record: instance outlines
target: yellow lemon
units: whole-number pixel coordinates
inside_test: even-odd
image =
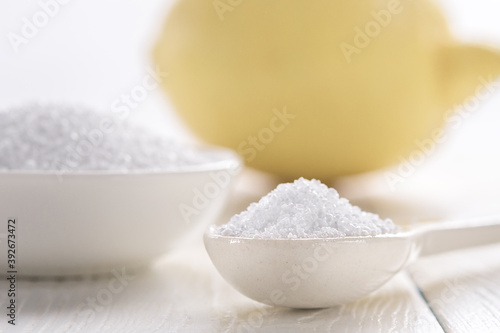
[[[161,69],[170,73],[163,86],[181,117],[200,138],[212,144],[227,146],[240,152],[248,165],[289,178],[305,177],[325,179],[372,170],[392,164],[437,134],[444,121],[446,111],[474,92],[481,83],[477,78],[500,74],[500,56],[493,51],[459,44],[450,36],[443,16],[431,1],[365,0],[251,0],[180,0],[170,12],[154,51],[154,59]]]

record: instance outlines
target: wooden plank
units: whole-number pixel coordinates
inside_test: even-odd
[[[378,292],[365,299],[346,305],[326,309],[314,310],[294,310],[268,307],[257,304],[251,304],[245,305],[246,310],[241,310],[232,314],[235,319],[222,329],[226,332],[242,331],[275,332],[407,332],[443,332],[438,323],[416,291],[412,282],[405,274],[401,274]]]
[[[479,332],[483,333],[492,332],[496,333],[500,332],[500,245],[494,245],[485,247],[455,252],[421,259],[410,268],[411,275],[418,285],[433,311],[446,332],[461,333]]]
[[[18,281],[18,308],[16,332],[148,332],[288,332],[292,330],[299,332],[442,332],[440,326],[421,297],[413,283],[405,273],[399,275],[382,289],[366,299],[351,304],[333,308],[317,310],[293,310],[266,306],[253,301],[238,293],[222,279],[212,266],[203,248],[199,244],[195,249],[176,253],[166,257],[151,270],[140,274],[124,271],[130,277],[123,282],[118,281],[113,274],[105,278],[55,281]],[[2,309],[6,304],[6,281],[0,281]],[[0,332],[11,332],[4,317],[0,323]],[[117,272],[122,272],[122,268],[117,268]]]

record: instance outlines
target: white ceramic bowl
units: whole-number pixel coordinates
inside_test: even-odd
[[[201,237],[206,226],[214,221],[224,205],[235,176],[241,169],[241,160],[231,151],[219,150],[221,159],[212,163],[194,166],[177,171],[120,173],[102,172],[90,172],[66,173],[61,177],[55,172],[31,172],[9,171],[0,173],[0,274],[5,274],[9,268],[7,264],[8,243],[7,238],[7,221],[15,218],[16,249],[15,268],[20,276],[52,276],[106,273],[117,270],[142,266],[194,236]]]

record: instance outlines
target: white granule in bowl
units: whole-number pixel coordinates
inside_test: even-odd
[[[381,219],[378,215],[362,211],[359,207],[351,205],[347,199],[341,198],[335,189],[329,188],[317,180],[308,180],[301,178],[292,183],[281,184],[274,190],[265,196],[257,203],[252,203],[245,211],[232,217],[228,223],[218,227],[212,226],[211,233],[215,235],[250,238],[273,239],[320,238],[334,238],[354,236],[373,236],[388,233],[394,233],[399,230],[390,219]]]
[[[20,108],[0,111],[0,170],[31,171],[111,171],[115,172],[176,170],[207,163],[215,162],[222,157],[215,151],[207,151],[190,148],[165,136],[134,124],[118,114],[97,112],[88,108],[59,105],[32,105]]]

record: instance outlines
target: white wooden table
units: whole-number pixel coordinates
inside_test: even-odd
[[[113,274],[103,277],[85,277],[75,280],[18,280],[18,310],[15,329],[6,324],[5,316],[0,322],[0,332],[235,332],[455,332],[500,332],[500,244],[460,251],[422,259],[397,276],[380,290],[366,298],[354,303],[327,309],[313,310],[294,310],[270,307],[253,301],[240,294],[222,279],[211,263],[201,243],[195,242],[187,247],[162,257],[150,270],[138,272],[131,271],[126,267],[116,267]],[[267,177],[247,171],[240,181],[237,190],[221,220],[225,220],[261,195],[256,189],[261,189],[264,194],[275,184]],[[0,302],[5,310],[7,281],[0,281]],[[385,197],[385,211],[393,210],[400,206],[407,208],[412,202],[401,205],[401,197],[392,207]],[[371,207],[381,207],[377,197],[372,195]],[[496,198],[500,198],[500,183],[496,182]],[[410,218],[416,219],[415,211],[408,210]],[[358,185],[360,179],[344,181]]]
[[[6,323],[7,280],[0,280],[0,332],[309,332],[500,332],[500,245],[465,250],[422,259],[397,276],[379,291],[355,303],[328,309],[302,311],[264,306],[241,295],[225,282],[210,263],[202,244],[198,242],[161,258],[149,271],[131,272],[125,267],[115,267],[116,272],[126,272],[125,277],[110,276],[75,280],[18,280],[18,310],[15,329]],[[92,106],[104,108],[142,79],[145,70],[138,63],[146,64],[147,54],[135,54],[130,50],[148,46],[146,26],[163,14],[164,1],[71,2],[18,54],[12,53],[4,35],[21,24],[20,18],[33,14],[38,8],[37,2],[19,2],[10,0],[0,5],[0,74],[1,108],[33,100],[58,100],[82,101]],[[384,179],[384,171],[342,180],[334,184],[340,193],[365,209],[392,218],[398,223],[410,223],[429,219],[440,220],[500,214],[500,113],[500,92],[496,92],[466,119],[458,130],[450,132],[450,138],[393,191]],[[443,0],[452,16],[454,29],[468,39],[476,39],[480,35],[493,42],[499,41],[496,2],[485,0],[475,2]],[[277,185],[272,178],[246,170],[220,221],[224,222]],[[135,112],[145,115],[144,119],[177,130],[178,123],[174,117],[167,118],[160,111],[164,106],[158,92],[153,92]],[[482,6],[492,16],[483,18],[471,6]],[[113,48],[105,49],[106,44],[122,33],[128,36],[117,40]],[[85,23],[84,17],[92,17],[93,21]]]

